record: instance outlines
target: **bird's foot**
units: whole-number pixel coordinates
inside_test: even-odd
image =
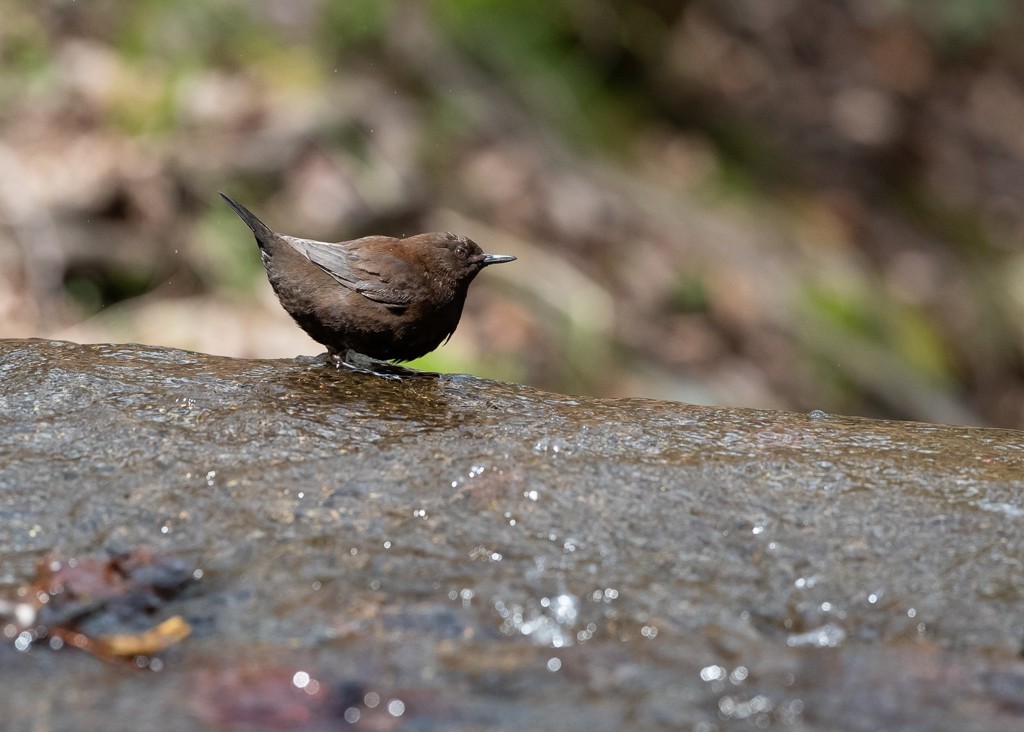
[[[400,380],[425,375],[419,371],[369,357],[348,349],[345,353],[331,352],[329,358],[332,364],[338,369],[345,368],[358,373],[368,374],[391,380]]]

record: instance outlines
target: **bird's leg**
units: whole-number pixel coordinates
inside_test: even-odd
[[[331,350],[328,351],[329,360],[334,366],[336,369],[340,369],[344,366],[347,366],[347,358],[350,351],[346,349],[342,352]]]

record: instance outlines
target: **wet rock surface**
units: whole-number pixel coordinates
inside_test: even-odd
[[[0,647],[0,716],[14,729],[118,728],[123,724],[181,730],[221,725],[244,729],[704,729],[1013,729],[1024,723],[1024,632],[1020,548],[1024,543],[1024,433],[749,410],[713,409],[666,402],[578,399],[469,377],[427,374],[395,381],[326,366],[323,360],[243,361],[146,346],[89,346],[47,341],[0,341],[0,597],[31,580],[37,559],[57,550],[67,557],[147,547],[199,569],[192,589],[160,610],[187,618],[193,635],[161,656],[158,671],[130,669],[39,642],[21,651],[8,638]]]

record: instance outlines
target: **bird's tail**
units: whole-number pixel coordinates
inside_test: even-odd
[[[277,235],[249,210],[222,192],[220,192],[221,197],[227,202],[254,234],[258,244],[263,248],[275,239]]]

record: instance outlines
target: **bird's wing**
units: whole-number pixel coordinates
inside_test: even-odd
[[[398,243],[392,238],[375,236],[343,243],[327,243],[286,236],[282,237],[340,284],[372,300],[394,308],[405,307],[413,301],[413,293],[422,280],[422,273],[403,259],[389,252],[386,246],[371,246],[375,243]],[[372,252],[372,257],[366,256],[367,251]]]

